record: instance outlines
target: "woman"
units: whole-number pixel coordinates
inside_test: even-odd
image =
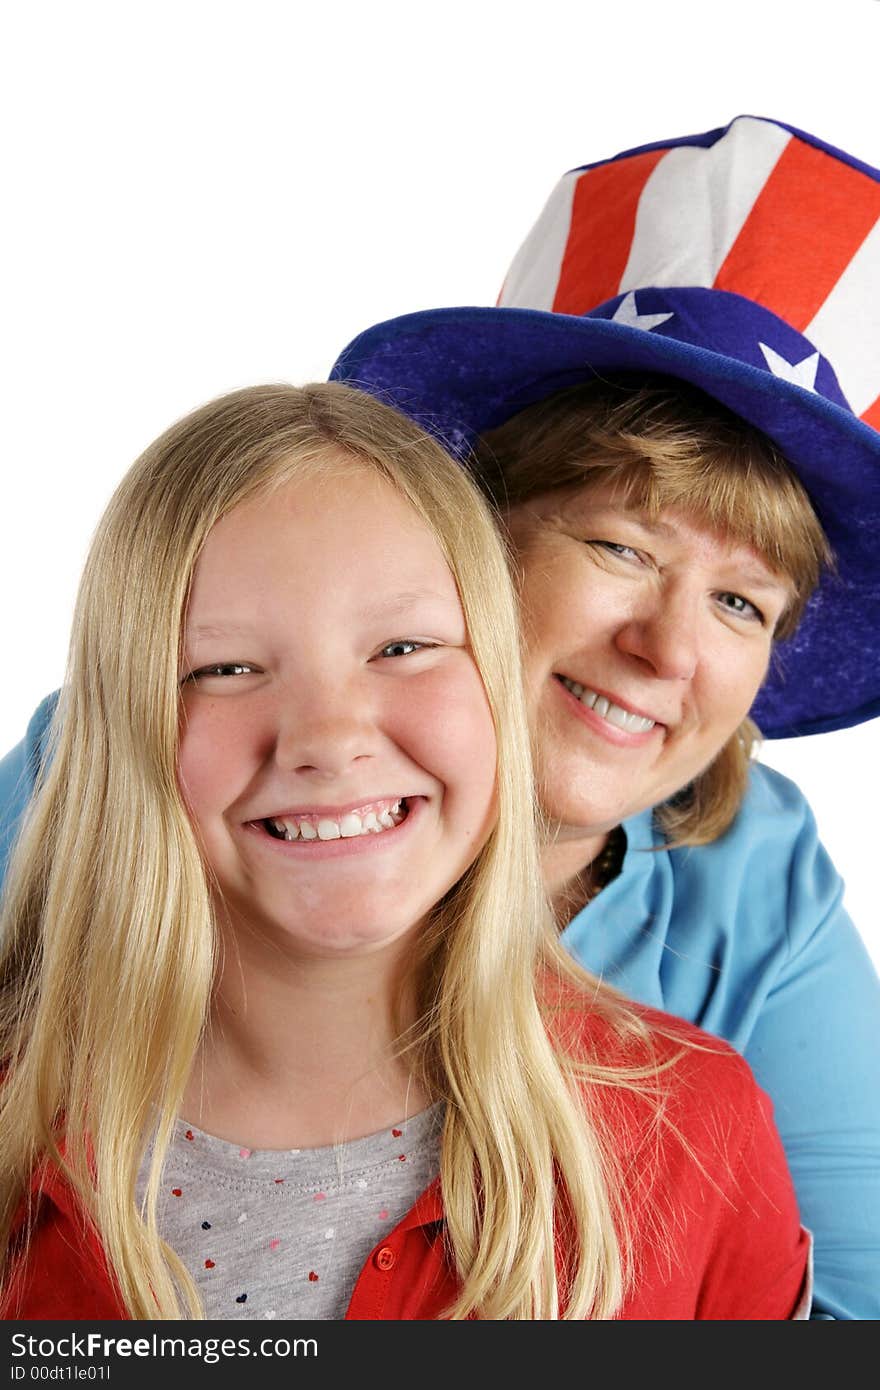
[[[552,932],[541,882],[514,595],[493,520],[464,472],[409,420],[362,393],[328,383],[246,389],[209,403],[165,432],[127,473],[99,526],[81,586],[56,746],[10,871],[0,958],[0,1303],[7,1318],[101,1318],[787,1318],[801,1315],[809,1248],[768,1106],[739,1056],[687,1025],[635,1007],[576,968]]]
[[[473,463],[507,521],[521,582],[536,755],[550,834],[544,865],[568,946],[580,961],[633,996],[700,1023],[738,1046],[772,1097],[804,1217],[816,1241],[816,1301],[821,1316],[880,1317],[880,988],[864,947],[841,906],[842,884],[817,837],[812,814],[796,786],[749,760],[758,732],[780,737],[844,727],[880,713],[877,619],[880,437],[851,411],[831,364],[867,421],[880,419],[870,251],[880,233],[880,177],[876,171],[775,122],[744,117],[719,130],[634,151],[565,176],[513,264],[497,309],[449,309],[416,314],[367,330],[340,356],[333,373],[400,405]]]

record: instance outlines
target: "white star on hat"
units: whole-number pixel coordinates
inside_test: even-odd
[[[816,389],[815,382],[820,354],[816,351],[797,363],[790,363],[774,350],[763,343],[759,344],[772,375],[815,393]]]
[[[611,321],[627,326],[649,331],[673,317],[672,312],[649,314],[642,314],[638,312],[635,299],[635,292],[629,292],[622,300],[615,312]]]

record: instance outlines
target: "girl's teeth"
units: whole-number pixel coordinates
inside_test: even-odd
[[[612,725],[631,732],[645,732],[654,727],[655,721],[628,711],[576,682],[563,677],[562,682],[569,691],[583,704],[594,711]]]
[[[267,823],[285,840],[327,841],[343,838],[354,838],[367,833],[380,833],[384,830],[397,827],[407,815],[400,798],[392,806],[381,811],[369,810],[360,815],[353,812],[344,814],[338,821],[329,817],[320,818],[316,823],[308,819],[278,818],[272,819]]]

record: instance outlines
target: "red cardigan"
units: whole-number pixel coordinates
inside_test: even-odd
[[[746,1063],[728,1047],[687,1024],[645,1011],[647,1017],[673,1027],[680,1038],[710,1046],[711,1051],[688,1050],[665,1075],[667,1113],[687,1145],[665,1127],[657,1144],[650,1140],[634,1169],[639,1175],[632,1210],[636,1279],[619,1317],[628,1320],[745,1320],[788,1319],[795,1313],[805,1285],[810,1239],[800,1226],[793,1189],[767,1097],[758,1088]],[[4,1303],[4,1317],[37,1320],[101,1320],[126,1318],[96,1236],[86,1232],[71,1189],[61,1174],[53,1170],[35,1184],[36,1216],[26,1253],[14,1267]],[[442,1197],[438,1180],[422,1195],[408,1214],[370,1255],[357,1280],[345,1317],[360,1320],[423,1320],[441,1317],[457,1286],[445,1254]],[[645,1139],[649,1107],[636,1095],[596,1087],[596,1097],[626,1152],[637,1157]],[[606,1027],[592,1015],[577,1025],[593,1037]],[[624,1055],[609,1034],[601,1038],[606,1058],[609,1048]],[[662,1059],[678,1047],[661,1038],[658,1047]]]

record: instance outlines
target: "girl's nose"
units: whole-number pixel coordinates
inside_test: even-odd
[[[664,591],[645,596],[638,609],[619,629],[616,640],[619,649],[645,663],[658,678],[679,681],[689,680],[694,676],[699,660],[699,596],[682,589],[675,593]]]
[[[275,761],[283,770],[327,780],[341,777],[357,761],[375,756],[380,735],[367,704],[334,692],[316,689],[308,695],[300,689],[295,698],[286,700],[279,710],[274,750]]]

